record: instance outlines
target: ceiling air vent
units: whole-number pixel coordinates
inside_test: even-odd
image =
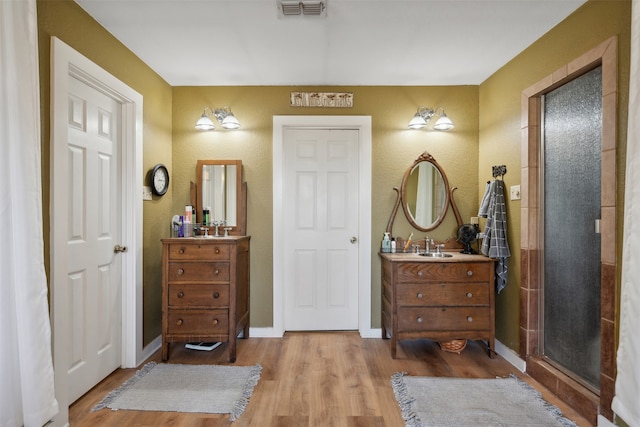
[[[282,0],[278,2],[279,9],[284,16],[308,15],[309,16],[326,16],[326,11],[325,0],[321,1],[294,1]]]

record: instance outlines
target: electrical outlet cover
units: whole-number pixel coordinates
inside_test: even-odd
[[[520,185],[515,185],[517,186],[511,186],[510,189],[510,200],[520,200],[521,198],[520,189]]]

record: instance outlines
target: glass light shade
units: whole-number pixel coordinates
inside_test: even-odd
[[[224,119],[223,119],[221,124],[223,128],[228,129],[237,129],[241,126],[239,122],[231,112],[230,111]]]
[[[427,121],[421,116],[419,112],[417,112],[411,120],[407,126],[411,129],[420,129],[426,126],[427,125]]]
[[[443,112],[439,119],[435,122],[434,127],[435,130],[446,131],[451,129],[455,127],[454,126],[452,122],[448,117],[443,110]]]
[[[207,113],[203,113],[201,117],[197,122],[195,128],[199,130],[205,131],[214,130],[215,128],[214,124],[210,118],[205,114]]]

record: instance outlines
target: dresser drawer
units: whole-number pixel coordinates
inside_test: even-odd
[[[174,282],[223,282],[228,282],[230,276],[228,263],[202,262],[170,262],[168,266],[168,274],[167,278],[169,283]]]
[[[229,285],[195,284],[170,284],[168,294],[168,304],[172,307],[191,307],[214,308],[221,308],[229,306]]]
[[[489,308],[477,307],[400,307],[398,310],[398,327],[400,331],[455,331],[490,330],[490,312]]]
[[[487,306],[490,304],[489,283],[467,283],[447,283],[399,284],[397,287],[396,301],[398,305],[403,306],[411,305],[416,306]]]
[[[167,316],[167,333],[172,334],[189,336],[206,335],[228,334],[228,310],[221,309],[217,310],[172,310],[170,309]]]
[[[431,281],[444,281],[451,282],[489,280],[490,267],[487,262],[479,263],[455,263],[417,262],[413,263],[409,262],[398,265],[397,274],[398,282],[405,283]]]
[[[215,261],[219,260],[222,261],[230,259],[230,249],[229,245],[223,244],[204,244],[182,243],[173,243],[168,245],[168,255],[170,260],[196,260]]]

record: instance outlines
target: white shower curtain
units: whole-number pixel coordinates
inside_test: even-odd
[[[23,426],[41,427],[58,413],[58,406],[55,400],[50,328],[43,248],[40,140],[39,89],[37,37],[36,0],[0,0],[0,288],[2,292],[0,299],[0,369],[2,373],[0,383],[0,427]]]
[[[640,0],[632,0],[632,19],[630,84],[626,165],[624,227],[622,265],[622,281],[619,346],[617,356],[617,374],[614,398],[612,408],[625,422],[634,427],[640,427],[640,264],[637,257],[640,252],[640,120],[640,38]]]

